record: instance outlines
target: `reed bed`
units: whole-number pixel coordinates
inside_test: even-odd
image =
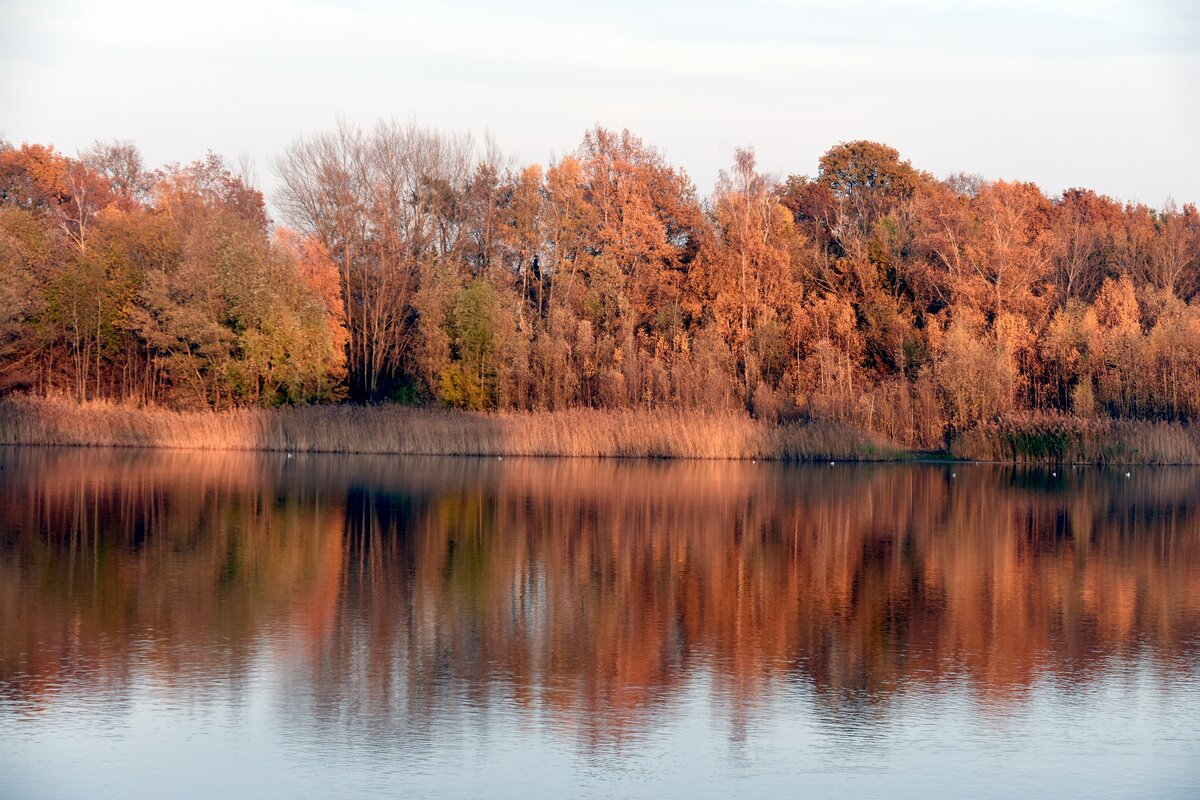
[[[953,457],[971,460],[1040,464],[1078,463],[1083,464],[1200,464],[1200,430],[1175,422],[1130,420],[1088,419],[1067,415],[1025,414],[1011,416],[970,429],[952,440],[949,451]]]
[[[832,423],[774,425],[740,413],[585,409],[549,412],[483,414],[392,406],[315,406],[277,409],[246,409],[217,412],[183,412],[97,401],[80,404],[64,398],[13,397],[0,401],[0,444],[387,454],[499,456],[544,456],[795,460],[892,460],[906,456],[905,450],[870,434]]]

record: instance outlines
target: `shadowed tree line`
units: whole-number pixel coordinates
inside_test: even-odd
[[[881,143],[839,143],[820,158],[815,177],[763,175],[751,150],[740,150],[709,196],[701,197],[684,172],[628,131],[590,130],[576,150],[544,166],[515,167],[491,146],[416,126],[382,123],[369,130],[347,125],[297,141],[278,159],[279,209],[289,228],[271,226],[261,196],[217,158],[148,172],[129,144],[100,144],[72,159],[37,144],[0,150],[0,387],[212,408],[349,399],[437,404],[465,409],[662,408],[744,409],[763,419],[817,419],[848,423],[917,447],[937,446],[947,435],[1016,411],[1063,412],[1085,417],[1191,420],[1200,412],[1200,218],[1194,206],[1124,204],[1082,188],[1048,199],[1036,185],[959,175],[938,181]]]

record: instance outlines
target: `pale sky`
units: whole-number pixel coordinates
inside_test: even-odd
[[[296,136],[330,128],[339,116],[368,126],[382,117],[493,137],[519,163],[542,162],[573,149],[593,124],[632,129],[687,172],[705,194],[738,145],[754,145],[763,171],[814,175],[820,154],[839,141],[867,138],[893,145],[917,167],[941,176],[960,171],[1036,181],[1051,196],[1074,185],[1158,206],[1170,195],[1182,203],[1200,201],[1200,3],[1189,0],[1086,0],[975,2],[948,0],[758,0],[747,2],[620,0],[574,5],[563,2],[436,2],[221,0],[187,5],[159,0],[59,1],[0,0],[0,133],[13,142],[46,142],[71,155],[97,139],[132,139],[152,165],[197,159],[210,148],[234,161],[248,155],[267,194],[273,190],[272,162]]]

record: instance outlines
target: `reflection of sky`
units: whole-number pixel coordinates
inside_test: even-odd
[[[307,698],[292,691],[292,665],[278,663],[278,648],[264,648],[250,674],[236,681],[213,680],[201,690],[142,673],[118,697],[86,690],[67,692],[36,714],[8,714],[0,705],[0,766],[6,769],[5,797],[291,797],[370,796],[469,797],[691,797],[844,796],[849,790],[870,797],[1186,797],[1200,791],[1200,777],[1193,760],[1200,737],[1200,693],[1189,687],[1164,685],[1145,662],[1115,662],[1105,678],[1080,688],[1040,681],[1028,689],[1028,702],[998,710],[981,702],[964,680],[933,687],[914,686],[893,698],[888,714],[847,719],[831,712],[804,682],[781,684],[737,722],[710,671],[700,668],[667,702],[648,711],[655,719],[620,741],[581,749],[556,712],[538,705],[522,706],[498,694],[479,704],[463,696],[423,730],[353,725],[344,720],[314,726]]]
[[[866,137],[891,143],[920,167],[941,175],[964,170],[995,177],[1034,179],[1050,194],[1078,184],[1157,205],[1170,193],[1182,201],[1199,201],[1200,171],[1200,7],[1188,0],[1079,0],[963,3],[951,0],[819,2],[786,0],[579,4],[552,2],[342,3],[224,0],[193,6],[132,0],[103,4],[16,2],[0,6],[0,128],[10,139],[54,142],[68,153],[98,138],[133,138],[153,162],[199,158],[206,148],[254,159],[260,179],[271,188],[270,161],[297,135],[327,128],[338,114],[367,124],[379,117],[413,118],[433,126],[493,133],[499,145],[522,161],[541,161],[572,148],[589,125],[629,126],[687,169],[704,192],[737,145],[754,144],[765,169],[779,173],[813,173],[818,155],[838,140]]]

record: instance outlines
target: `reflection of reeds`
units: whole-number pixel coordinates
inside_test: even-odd
[[[960,435],[951,443],[951,453],[958,458],[1023,463],[1178,464],[1200,464],[1200,438],[1193,429],[1177,423],[1158,421],[1087,419],[1072,416],[1044,414],[1011,415],[999,421],[980,425]]]
[[[141,408],[100,401],[81,405],[66,399],[13,398],[0,402],[0,444],[62,445],[313,452],[382,453],[429,455],[548,456],[817,460],[826,459],[884,460],[899,457],[903,451],[877,437],[834,423],[774,425],[734,412],[705,413],[631,410],[602,411],[585,409],[551,412],[478,414],[384,406],[329,406],[213,412],[178,412],[155,408]]]

